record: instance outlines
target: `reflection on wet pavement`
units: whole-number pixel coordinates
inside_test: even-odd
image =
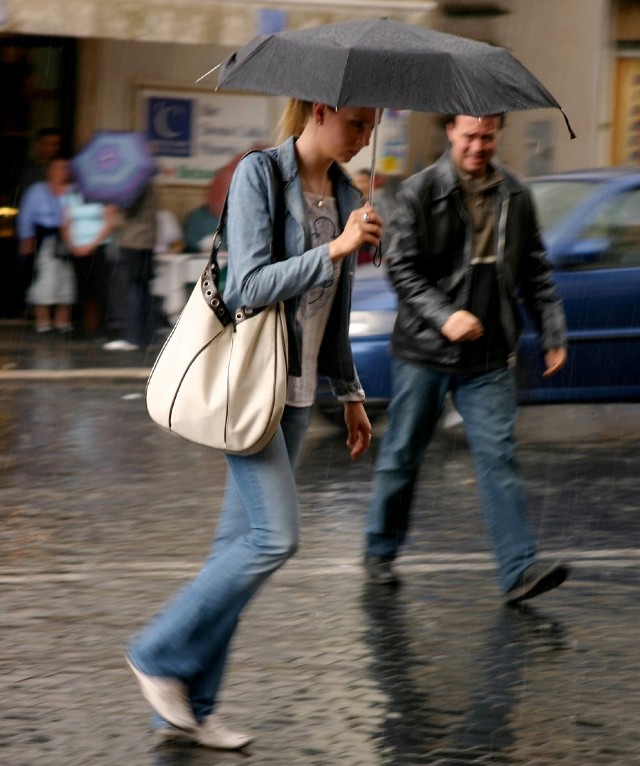
[[[607,443],[571,439],[571,408],[555,408],[555,428],[563,416],[566,438],[543,442],[534,426],[524,437],[520,458],[531,495],[531,513],[544,554],[571,559],[575,571],[565,586],[518,611],[502,607],[478,507],[470,458],[459,432],[438,437],[419,483],[416,519],[406,553],[398,563],[405,585],[396,592],[364,585],[360,568],[362,523],[368,495],[372,456],[355,465],[349,462],[343,434],[315,420],[300,474],[303,533],[300,553],[272,579],[245,613],[235,643],[219,713],[257,737],[246,753],[218,753],[175,742],[157,748],[148,727],[148,712],[121,659],[124,642],[199,566],[213,533],[225,474],[221,456],[161,432],[147,417],[142,396],[144,380],[125,381],[3,381],[0,391],[0,604],[2,611],[0,763],[10,766],[116,766],[206,766],[249,763],[264,766],[375,766],[493,764],[595,766],[632,766],[640,762],[639,569],[637,503],[640,441],[608,439]]]

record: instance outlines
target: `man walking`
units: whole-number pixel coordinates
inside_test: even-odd
[[[366,524],[365,568],[369,582],[384,585],[398,584],[392,564],[407,534],[415,479],[449,390],[461,416],[474,460],[481,502],[506,602],[512,605],[561,585],[568,573],[567,565],[538,563],[536,542],[528,525],[525,490],[515,457],[516,384],[514,367],[519,328],[517,297],[521,298],[539,329],[547,376],[557,373],[567,360],[564,312],[551,280],[551,268],[545,256],[530,191],[512,173],[492,162],[504,116],[475,117],[455,114],[445,124],[450,149],[433,165],[404,182],[397,196],[398,207],[386,256],[390,278],[398,294],[399,307],[392,340],[393,397],[388,413],[388,424],[377,458],[373,495]]]

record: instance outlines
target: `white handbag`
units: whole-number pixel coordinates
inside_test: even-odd
[[[146,396],[147,409],[152,419],[161,426],[189,440],[234,454],[253,454],[264,448],[276,432],[284,409],[287,389],[287,330],[283,303],[255,309],[242,307],[231,314],[218,290],[219,269],[217,259],[226,213],[226,203],[214,241],[213,250],[206,268],[157,358],[147,383]],[[274,253],[283,253],[284,204],[282,182],[276,164],[272,161],[277,189],[274,228]]]

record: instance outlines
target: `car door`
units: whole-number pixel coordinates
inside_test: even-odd
[[[521,356],[525,360],[520,370],[521,400],[527,402],[552,401],[626,401],[640,399],[640,188],[628,188],[599,201],[589,209],[583,219],[575,223],[572,230],[560,240],[550,254],[556,265],[554,278],[563,301],[567,320],[569,343],[569,358],[566,367],[557,375],[549,379],[542,379],[543,364],[529,325],[524,335]]]

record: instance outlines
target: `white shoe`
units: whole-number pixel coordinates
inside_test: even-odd
[[[127,657],[127,663],[138,683],[143,695],[154,711],[173,726],[179,729],[194,730],[199,727],[194,716],[188,699],[186,687],[182,682],[174,678],[156,677],[148,675],[135,668]]]
[[[247,746],[254,739],[249,735],[229,730],[216,713],[205,718],[194,730],[188,731],[171,727],[166,727],[158,730],[158,735],[162,741],[179,740],[186,740],[205,747],[222,750],[238,750]]]
[[[103,344],[102,348],[106,350],[113,351],[132,351],[137,350],[139,346],[130,342],[126,340],[122,339],[123,340],[114,340]]]

